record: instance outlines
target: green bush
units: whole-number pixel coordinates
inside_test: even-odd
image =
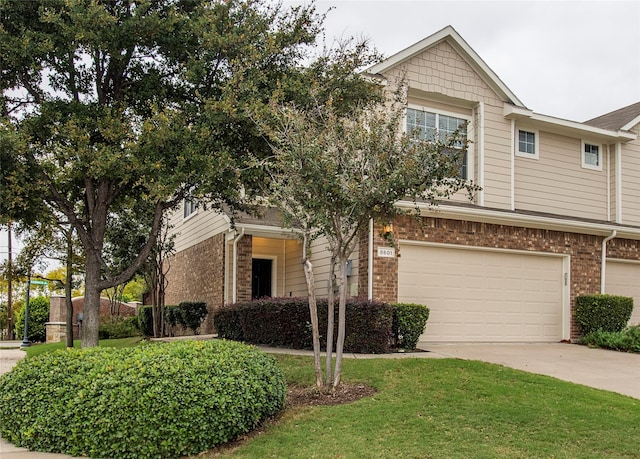
[[[219,337],[266,345],[287,347],[297,349],[308,349],[312,347],[312,335],[308,302],[306,298],[269,298],[226,306],[217,310],[212,317]],[[350,298],[346,306],[345,351],[360,353],[388,353],[391,339],[392,309],[387,303]],[[327,299],[321,299],[317,302],[321,347],[326,350],[327,306]],[[333,336],[335,341],[337,334],[337,303],[335,309],[336,324]]]
[[[418,343],[420,335],[423,333],[428,319],[430,311],[428,307],[418,304],[399,303],[397,304],[392,304],[393,310],[393,315],[392,332],[396,340],[395,347],[407,350],[414,350]]]
[[[139,327],[141,331],[144,336],[154,336],[153,325],[152,306],[146,305],[139,307],[138,312]]]
[[[46,324],[49,320],[49,298],[41,296],[30,298],[29,305],[28,334],[28,339],[33,342],[46,342]],[[14,319],[15,326],[14,327],[16,337],[22,339],[24,335],[25,305],[22,305]]]
[[[600,330],[607,332],[617,332],[623,330],[627,325],[633,310],[633,298],[613,295],[585,295],[576,298],[576,302],[575,317],[584,334],[586,334]]]
[[[78,456],[113,458],[170,458],[196,454],[232,440],[254,429],[263,421],[279,412],[284,406],[286,387],[284,377],[273,358],[240,343],[221,341],[183,341],[166,344],[151,344],[119,349],[109,348],[70,349],[44,354],[19,362],[12,371],[0,377],[0,435],[9,441],[36,451],[57,452]]]
[[[181,302],[178,306],[179,314],[177,318],[179,323],[186,329],[191,329],[195,334],[199,334],[199,329],[208,312],[205,302]]]
[[[628,352],[640,353],[640,325],[636,325],[617,332],[605,332],[600,330],[589,333],[585,335],[582,342],[589,346]]]
[[[114,339],[132,337],[141,335],[138,317],[134,316],[130,317],[114,316],[101,319],[99,326],[99,339]]]

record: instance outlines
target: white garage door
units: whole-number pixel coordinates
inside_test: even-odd
[[[399,301],[428,305],[431,311],[425,332],[421,337],[421,341],[440,342],[462,341],[479,342],[556,342],[562,340],[563,261],[561,257],[445,247],[402,244],[399,262]]]
[[[606,293],[617,295],[629,296],[634,298],[634,308],[629,324],[640,324],[640,263],[633,263],[607,260],[605,280],[605,289]]]

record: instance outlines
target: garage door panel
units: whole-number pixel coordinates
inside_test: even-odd
[[[640,263],[632,263],[612,260],[608,260],[606,267],[605,289],[606,293],[625,296],[629,296],[634,298],[634,309],[629,324],[640,324]]]
[[[408,245],[402,248],[403,255],[399,260],[399,301],[426,304],[431,311],[425,334],[420,339],[427,341],[501,341],[505,342],[526,341],[559,341],[562,337],[562,259],[558,257],[430,246]]]

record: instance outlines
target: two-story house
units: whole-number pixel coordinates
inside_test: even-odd
[[[372,222],[349,263],[349,292],[389,302],[413,302],[428,305],[432,312],[422,341],[554,342],[578,338],[580,331],[573,314],[576,296],[603,292],[631,296],[640,303],[640,102],[586,122],[575,122],[533,112],[521,102],[452,27],[447,27],[367,70],[384,83],[405,74],[409,85],[406,128],[445,131],[466,123],[470,144],[463,173],[482,188],[471,202],[461,194],[433,209],[423,207],[420,219],[405,217],[397,219],[392,226],[398,248],[389,248],[381,226]],[[240,218],[233,228],[225,215],[201,211],[185,202],[184,212],[173,216],[177,252],[171,263],[167,301],[206,300],[211,311],[222,304],[263,296],[306,296],[306,287],[301,262],[301,246],[295,234],[282,227],[275,211],[260,218]],[[313,252],[319,294],[326,295],[329,259],[323,241],[316,242]],[[632,323],[640,323],[640,306],[632,316]],[[398,206],[413,206],[399,201]]]

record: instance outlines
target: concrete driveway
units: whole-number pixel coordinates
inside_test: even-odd
[[[589,348],[581,345],[557,343],[551,344],[440,344],[420,343],[418,347],[440,357],[448,357],[469,360],[476,360],[499,364],[524,371],[551,376],[562,380],[619,393],[640,399],[640,354],[635,354]]]

